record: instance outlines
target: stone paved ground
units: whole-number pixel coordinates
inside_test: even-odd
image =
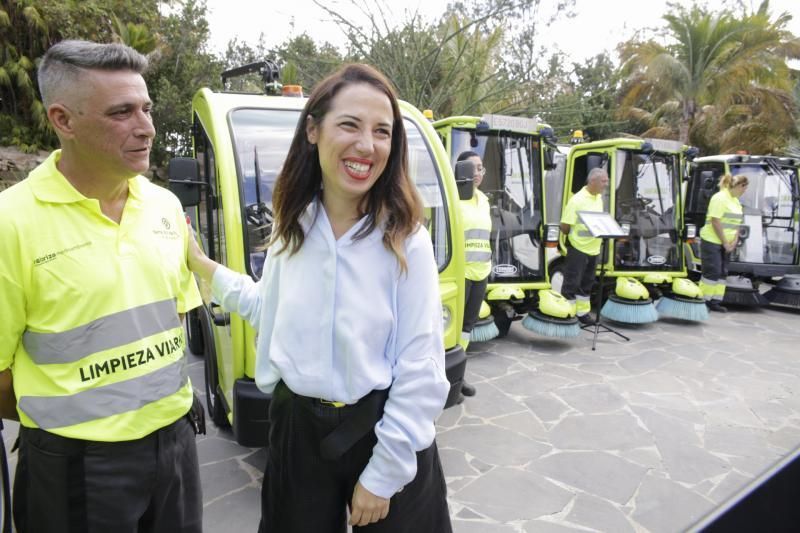
[[[684,530],[800,444],[800,312],[765,309],[715,314],[703,325],[667,320],[639,327],[616,327],[632,339],[628,343],[609,333],[599,334],[596,351],[591,352],[591,334],[584,331],[578,339],[563,341],[542,338],[514,324],[507,338],[475,346],[468,363],[468,379],[478,387],[478,395],[443,413],[438,422],[438,440],[448,484],[455,533],[598,531],[609,532],[674,532]],[[265,458],[264,450],[239,447],[228,432],[209,427],[209,434],[198,441],[204,492],[206,533],[255,531],[258,520],[261,473]],[[192,378],[198,389],[202,387],[202,360],[190,355]],[[13,426],[4,433],[8,443],[14,436]]]

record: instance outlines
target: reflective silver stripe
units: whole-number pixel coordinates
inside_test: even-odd
[[[582,237],[592,237],[592,235],[588,230],[580,229],[577,232],[577,236]]]
[[[187,382],[185,363],[185,356],[181,356],[179,360],[165,367],[157,369],[145,375],[109,385],[88,390],[71,395],[53,396],[22,396],[19,400],[19,408],[42,429],[49,429],[70,426],[135,410],[173,394],[180,390]]]
[[[467,263],[476,263],[489,262],[491,259],[491,252],[485,251],[468,251],[465,255],[465,259]]]
[[[721,225],[723,229],[737,229],[741,227],[741,224],[733,223],[729,223],[723,222]]]
[[[36,365],[72,363],[92,354],[127,344],[180,326],[176,299],[169,299],[136,307],[102,317],[84,325],[59,333],[41,333],[26,331],[23,336],[23,346]]]
[[[475,239],[484,240],[490,240],[490,231],[482,229],[470,229],[464,231],[465,240]]]
[[[736,213],[731,212],[727,213],[723,213],[722,218],[729,219],[734,221],[738,221],[743,222],[744,220],[744,214],[742,213]]]
[[[580,295],[576,295],[576,299],[579,301],[590,301],[590,297],[588,296]]]
[[[721,280],[711,280],[707,278],[701,276],[700,283],[711,286],[721,283]]]

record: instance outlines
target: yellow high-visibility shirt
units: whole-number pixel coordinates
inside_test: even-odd
[[[569,199],[562,215],[560,222],[572,226],[568,235],[569,241],[574,248],[588,255],[594,256],[600,254],[601,244],[601,239],[592,236],[586,227],[581,221],[577,214],[580,211],[603,212],[603,205],[602,194],[592,195],[585,186]]]
[[[490,237],[492,225],[489,202],[485,194],[476,188],[471,200],[460,200],[460,207],[464,229],[465,251],[465,277],[473,281],[479,281],[489,276],[491,269],[491,250]]]
[[[104,215],[97,200],[85,197],[73,187],[55,166],[61,155],[58,149],[23,181],[0,194],[0,369],[12,368],[21,425],[40,428],[65,437],[99,441],[122,441],[140,438],[179,419],[191,408],[193,393],[186,369],[183,328],[178,316],[202,303],[194,278],[186,264],[189,234],[181,206],[175,195],[140,176],[128,180],[128,196],[119,225]]]
[[[718,218],[721,222],[726,241],[732,241],[736,235],[744,220],[743,215],[743,209],[738,198],[732,195],[728,189],[724,188],[713,195],[709,202],[705,223],[700,232],[700,236],[703,240],[720,245],[723,244],[714,230],[711,221],[712,218]]]

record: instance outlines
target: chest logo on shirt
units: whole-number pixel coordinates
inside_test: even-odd
[[[92,241],[86,241],[86,242],[56,251],[46,253],[34,259],[34,268],[50,262],[65,254],[67,255],[77,250],[91,245]]]
[[[171,224],[167,218],[163,217],[161,219],[161,224],[163,228],[153,229],[153,234],[164,239],[175,240],[179,238],[179,233],[171,229]]]

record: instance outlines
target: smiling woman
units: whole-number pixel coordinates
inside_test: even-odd
[[[331,107],[321,119],[308,116],[306,130],[309,142],[318,148],[320,165],[322,173],[322,200],[337,239],[353,226],[359,218],[360,209],[364,197],[384,171],[391,148],[393,116],[391,102],[386,95],[367,84],[353,84],[342,89],[332,100]]]
[[[379,532],[413,531],[443,533],[451,532],[444,479],[434,438],[434,422],[443,408],[450,388],[445,371],[437,265],[427,230],[421,225],[422,203],[408,174],[407,138],[398,100],[386,77],[368,65],[347,65],[321,82],[307,100],[272,196],[275,226],[259,283],[208,260],[195,245],[190,250],[190,268],[211,283],[213,295],[224,308],[238,313],[258,329],[255,381],[261,391],[271,393],[269,451],[262,491],[261,532],[343,532],[349,507],[351,524]]]

